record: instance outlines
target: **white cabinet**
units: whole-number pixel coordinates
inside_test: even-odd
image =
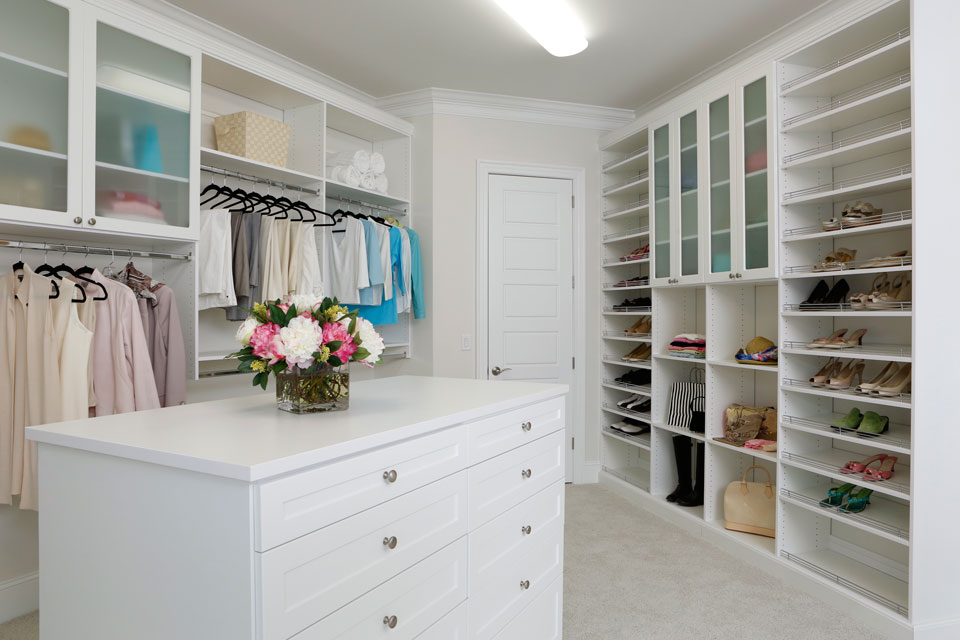
[[[652,199],[651,236],[653,240],[651,248],[651,258],[653,262],[651,281],[653,285],[673,284],[674,276],[676,272],[673,256],[675,252],[673,203],[674,191],[672,184],[672,141],[676,134],[671,118],[650,127],[651,133],[652,164],[650,172]]]

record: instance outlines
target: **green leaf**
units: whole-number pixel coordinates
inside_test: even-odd
[[[333,301],[329,298],[325,298],[321,304],[318,311],[322,314],[334,305]]]
[[[282,309],[277,306],[271,306],[270,309],[270,318],[272,322],[282,327],[286,326],[286,316]]]
[[[359,347],[355,352],[353,356],[355,360],[361,360],[365,358],[370,355],[369,351],[362,347]]]
[[[337,352],[341,347],[344,341],[333,341],[324,345],[329,348],[331,352]]]
[[[340,358],[334,355],[331,355],[328,360],[328,365],[335,367],[341,366],[343,363]]]
[[[264,390],[266,387],[265,382],[269,375],[265,372],[258,372],[253,378],[252,386],[263,386]]]
[[[260,385],[263,390],[266,390],[269,380],[269,375],[264,372],[264,376],[261,381]]]
[[[287,310],[285,320],[285,324],[289,324],[289,321],[297,315],[297,311],[295,305],[291,305]]]
[[[285,370],[287,366],[285,362],[281,360],[276,363],[272,366],[272,370],[274,374],[278,374]]]
[[[355,316],[352,316],[350,324],[348,330],[351,335],[356,334],[357,316],[353,315]]]
[[[243,361],[238,367],[238,371],[252,371],[252,362],[250,361]]]

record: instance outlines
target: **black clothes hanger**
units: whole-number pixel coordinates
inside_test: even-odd
[[[222,195],[224,195],[224,190],[230,189],[228,187],[215,184],[211,182],[201,191],[200,196],[201,198],[212,191],[215,194],[205,200],[201,200],[200,205],[204,205]]]
[[[101,289],[102,293],[102,297],[96,297],[91,298],[95,301],[102,301],[108,299],[108,292],[103,284],[89,277],[89,276],[93,274],[94,268],[85,265],[76,269],[73,274],[77,279],[94,285]]]

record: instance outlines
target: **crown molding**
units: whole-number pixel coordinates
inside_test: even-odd
[[[622,126],[636,118],[633,110],[477,92],[436,88],[430,88],[383,97],[376,102],[379,108],[402,118],[437,114],[496,119],[608,131]]]

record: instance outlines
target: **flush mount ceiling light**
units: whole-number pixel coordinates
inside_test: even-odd
[[[503,10],[521,26],[542,46],[551,54],[558,57],[570,56],[581,52],[589,45],[585,37],[583,25],[564,0],[494,0]]]

